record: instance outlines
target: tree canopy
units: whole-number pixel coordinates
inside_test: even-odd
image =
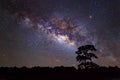
[[[91,68],[98,67],[98,65],[94,63],[93,63],[92,59],[95,58],[97,59],[98,58],[93,52],[93,51],[97,51],[97,49],[93,46],[95,45],[83,45],[85,46],[81,46],[77,49],[79,50],[75,52],[77,54],[76,59],[79,63],[78,68],[86,69],[87,68]]]

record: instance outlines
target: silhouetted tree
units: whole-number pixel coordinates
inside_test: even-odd
[[[95,58],[99,58],[93,53],[91,52],[93,51],[97,51],[95,47],[93,46],[95,45],[84,45],[86,46],[82,46],[77,49],[79,50],[75,52],[77,55],[76,59],[80,64],[79,63],[78,68],[84,69],[89,68],[93,68],[98,67],[98,65],[94,63],[93,63],[92,59]]]

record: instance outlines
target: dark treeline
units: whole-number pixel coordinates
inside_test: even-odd
[[[9,68],[7,67],[1,67],[0,70],[0,80],[120,80],[120,68],[116,67],[103,67],[88,69],[77,69],[73,67],[64,67],[60,66],[62,67],[56,67],[52,68],[48,67],[38,67],[28,68],[24,67],[20,68],[14,67]]]

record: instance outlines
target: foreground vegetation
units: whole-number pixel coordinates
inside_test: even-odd
[[[41,67],[25,68],[27,67],[18,68],[14,67],[10,68],[1,67],[0,70],[0,80],[120,80],[120,69],[117,67],[107,67],[109,68],[105,67],[94,68],[88,69],[77,69],[73,67],[56,67],[52,68],[48,67]]]

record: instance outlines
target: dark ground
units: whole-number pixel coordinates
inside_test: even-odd
[[[117,67],[111,67],[105,68],[107,67],[102,67],[94,69],[85,69],[87,70],[76,69],[73,67],[57,67],[53,68],[45,67],[40,67],[28,68],[24,67],[20,68],[12,67],[14,68],[1,67],[0,70],[0,80],[120,80],[120,69]]]

